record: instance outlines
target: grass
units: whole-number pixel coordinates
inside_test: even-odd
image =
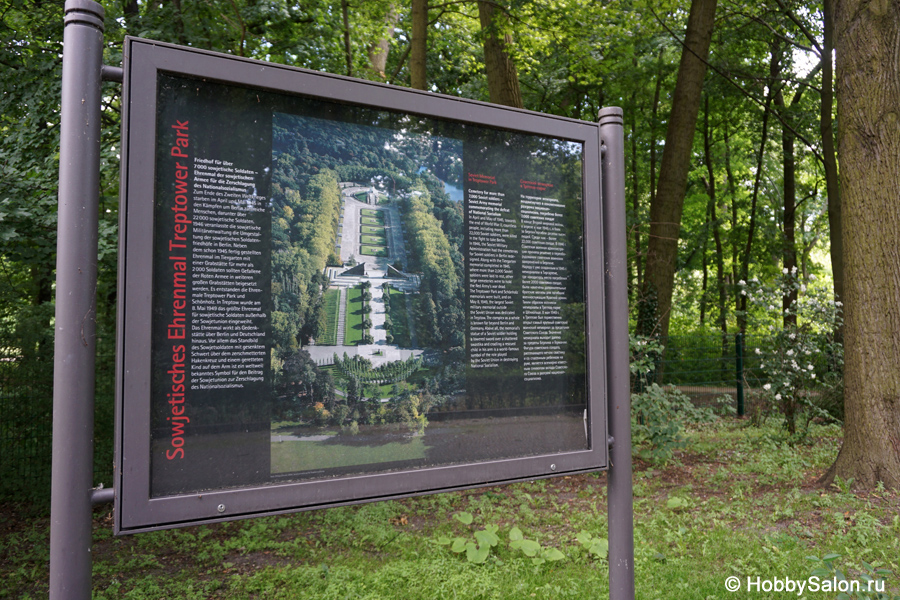
[[[271,470],[276,473],[283,473],[311,469],[323,469],[394,461],[420,459],[425,457],[425,447],[422,437],[411,439],[408,443],[392,442],[374,447],[368,446],[357,446],[309,441],[288,441],[271,444]]]
[[[362,244],[373,246],[382,246],[382,247],[386,245],[386,239],[380,236],[362,235],[361,240]]]
[[[379,227],[363,225],[361,228],[361,233],[364,235],[372,235],[380,237],[385,237],[385,231],[383,227]]]
[[[360,220],[362,225],[373,225],[380,226],[384,223],[381,219],[377,219],[373,217],[362,216]]]
[[[365,332],[362,326],[363,315],[362,310],[362,291],[357,287],[352,287],[347,289],[347,302],[345,316],[344,345],[355,345],[360,343]]]
[[[320,345],[336,345],[337,341],[337,325],[339,310],[340,291],[335,289],[326,291],[323,297],[323,303],[326,316],[326,324],[325,331],[316,339],[316,343]]]
[[[387,256],[387,252],[385,246],[371,246],[363,245],[360,250],[360,254],[368,256],[379,256],[377,257]]]
[[[146,600],[164,598],[340,599],[345,598],[419,600],[423,598],[524,599],[596,599],[608,596],[608,562],[589,555],[575,537],[582,531],[607,537],[606,474],[586,474],[415,498],[112,538],[110,507],[94,508],[93,598]],[[887,590],[896,595],[900,589],[900,491],[824,489],[814,483],[838,453],[840,430],[833,426],[814,426],[806,443],[787,447],[780,427],[753,428],[740,421],[725,420],[689,433],[689,445],[666,467],[634,461],[635,580],[637,598],[677,600],[748,598],[799,598],[798,594],[728,593],[723,582],[733,574],[745,585],[747,577],[807,579],[820,563],[806,557],[837,553],[835,564],[851,579],[859,578],[867,563],[888,568]],[[0,598],[38,598],[47,596],[48,517],[29,515],[25,508],[5,506],[0,514]],[[499,541],[483,564],[473,564],[441,543],[443,538],[474,539],[472,533],[496,524]],[[544,547],[559,549],[564,559],[539,565],[509,544],[513,526]],[[469,527],[452,516],[465,511],[474,517]],[[804,597],[834,600],[838,593],[807,593]]]
[[[390,312],[392,323],[391,331],[390,332],[393,336],[393,343],[402,348],[406,348],[411,347],[410,333],[408,324],[406,304],[403,292],[393,288],[389,288],[390,292],[389,300],[390,302]]]
[[[373,217],[382,222],[384,219],[383,215],[383,211],[381,211],[370,209],[361,209],[361,215],[369,217]]]

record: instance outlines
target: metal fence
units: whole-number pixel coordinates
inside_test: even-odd
[[[35,347],[26,351],[16,339],[0,338],[0,498],[16,497],[20,499],[46,497],[49,493],[51,453],[53,360],[52,349]]]
[[[52,446],[53,382],[53,341],[51,336],[42,337],[39,342],[25,342],[16,335],[0,330],[0,500],[31,501],[38,507],[47,507],[49,502]],[[98,336],[98,359],[96,383],[94,436],[95,448],[95,482],[111,484],[113,441],[113,358],[114,348],[110,340]]]
[[[764,361],[777,358],[759,349],[771,346],[772,338],[762,335],[737,333],[684,336],[670,336],[657,340],[664,348],[652,372],[632,381],[632,391],[639,391],[648,384],[670,385],[689,396],[697,406],[721,406],[724,400],[729,396],[738,415],[743,416],[768,380],[767,375],[762,365]],[[807,359],[815,366],[815,371],[823,382],[825,375],[835,369],[825,352]]]

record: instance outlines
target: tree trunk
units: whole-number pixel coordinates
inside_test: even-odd
[[[731,163],[731,156],[730,135],[727,120],[723,127],[724,135],[724,144],[725,154],[724,158],[728,191],[728,195],[731,200],[730,206],[731,216],[731,228],[729,238],[731,257],[731,274],[730,283],[736,283],[739,279],[738,274],[738,270],[740,262],[739,240],[737,235],[738,229],[738,217],[737,184]]]
[[[704,153],[707,170],[707,192],[709,197],[710,223],[712,228],[716,255],[716,284],[718,295],[718,315],[717,323],[723,335],[727,334],[727,307],[724,277],[724,256],[717,212],[717,201],[714,170],[711,151],[712,145],[711,132],[709,122],[709,102],[707,97],[705,105],[704,118]],[[706,274],[704,268],[704,279]]]
[[[490,102],[519,108],[523,107],[516,67],[512,61],[507,51],[507,47],[513,42],[510,34],[501,34],[499,25],[507,20],[504,12],[497,13],[495,3],[488,1],[479,1],[478,5],[480,22],[483,36],[484,57]]]
[[[783,228],[782,251],[782,266],[791,273],[797,266],[795,225],[796,217],[796,166],[794,152],[794,134],[786,126],[782,126],[782,141],[783,191]],[[797,290],[791,288],[788,294],[782,296],[782,320],[784,328],[797,326],[796,314],[787,312],[798,298]],[[775,97],[775,104],[780,110],[784,120],[788,123],[789,116],[786,110],[782,91],[780,88]]]
[[[412,0],[412,28],[410,46],[410,86],[415,89],[425,90],[427,85],[426,72],[427,40],[428,10],[428,0]]]
[[[642,317],[637,320],[644,326],[654,322],[653,331],[639,331],[644,334],[655,333],[667,336],[671,307],[679,233],[695,128],[701,100],[702,86],[706,71],[706,62],[713,29],[717,0],[692,0],[685,38],[672,104],[656,197],[651,205],[650,216],[650,230],[645,277],[645,291],[642,296],[656,299],[655,315],[647,314],[652,305],[641,306]]]
[[[343,29],[344,53],[345,53],[346,71],[347,76],[353,76],[352,61],[352,54],[348,8],[348,0],[342,0],[341,2]]]
[[[740,279],[746,281],[749,276],[749,266],[756,225],[756,210],[761,182],[768,131],[768,123],[773,95],[774,86],[779,85],[778,81],[781,69],[782,48],[777,38],[772,47],[769,74],[769,82],[764,107],[761,138],[751,199],[750,216],[747,239],[741,261]],[[747,297],[739,294],[736,298],[736,307],[738,314],[738,328],[741,333],[746,333],[747,320],[746,316],[747,302]]]
[[[833,0],[824,0],[824,35],[822,64],[823,64],[820,112],[820,126],[828,202],[828,211],[830,246],[835,301],[841,301],[844,295],[843,285],[844,279],[840,189],[835,151],[832,118],[833,93],[832,60],[834,20]],[[842,326],[835,333],[836,340],[842,340]]]
[[[791,124],[791,111],[787,110],[783,95],[782,88],[775,94],[775,103],[781,111],[784,123],[782,127],[783,173],[783,246],[782,251],[783,267],[793,274],[797,266],[796,227],[796,211],[797,207],[796,186],[796,159],[794,154],[795,140],[795,132],[787,126]],[[788,294],[783,297],[783,324],[785,328],[797,325],[796,314],[788,314],[788,310],[798,299],[798,291],[792,288]],[[790,103],[791,110],[799,104],[810,80],[819,71],[817,66],[804,80],[804,85],[799,86]]]
[[[370,66],[370,70],[382,80],[386,79],[386,73],[387,61],[390,48],[390,42],[394,35],[394,30],[400,18],[395,6],[393,4],[388,7],[388,11],[385,17],[383,34],[369,47],[368,54]]]
[[[650,168],[649,183],[651,204],[655,201],[657,181],[656,175],[657,159],[657,132],[659,117],[659,107],[663,74],[663,50],[660,49],[657,60],[658,64],[657,74],[654,91],[654,96],[652,106],[650,152]]]
[[[637,294],[642,287],[643,274],[642,255],[639,223],[640,219],[639,182],[639,177],[637,164],[638,158],[637,141],[636,118],[632,118],[631,134],[632,148],[632,159],[631,163],[632,179],[632,202],[633,216],[634,262],[636,274],[636,281],[629,297],[630,301],[633,301],[633,296]],[[637,115],[636,104],[636,100],[633,96],[632,101],[632,106],[635,107],[635,115]]]
[[[123,8],[123,12],[126,24],[126,27],[129,33],[137,29],[137,23],[140,17],[140,12],[138,0],[125,0]]]
[[[829,484],[837,475],[846,480],[852,477],[859,486],[871,487],[881,480],[887,487],[900,488],[900,370],[896,369],[900,348],[900,257],[895,236],[900,229],[900,177],[900,68],[900,3],[896,0],[842,0],[835,4],[835,45],[837,57],[837,99],[841,123],[838,139],[841,172],[844,255],[845,351],[844,384],[845,419],[843,444],[835,463],[823,479]]]

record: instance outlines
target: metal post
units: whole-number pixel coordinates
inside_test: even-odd
[[[635,596],[631,441],[627,275],[623,112],[621,108],[609,107],[601,110],[599,116],[602,156],[602,202],[605,254],[606,333],[608,340],[607,376],[609,431],[612,441],[608,479],[609,566],[610,600],[633,600]]]
[[[736,390],[737,412],[738,417],[743,417],[745,413],[743,380],[744,382],[743,351],[743,334],[738,332],[735,336],[736,364]]]
[[[100,132],[100,89],[104,8],[90,0],[67,0],[65,7],[64,50],[62,77],[55,337],[50,556],[50,598],[85,600],[91,597],[91,551],[95,338],[95,294],[97,275]]]

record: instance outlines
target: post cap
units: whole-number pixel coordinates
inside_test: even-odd
[[[601,126],[608,124],[617,124],[622,125],[624,124],[623,115],[623,109],[619,107],[603,107],[598,114],[598,122]]]
[[[66,26],[77,23],[95,27],[102,31],[104,30],[104,22],[105,10],[100,4],[92,0],[66,0],[65,7],[65,16],[64,21]]]

